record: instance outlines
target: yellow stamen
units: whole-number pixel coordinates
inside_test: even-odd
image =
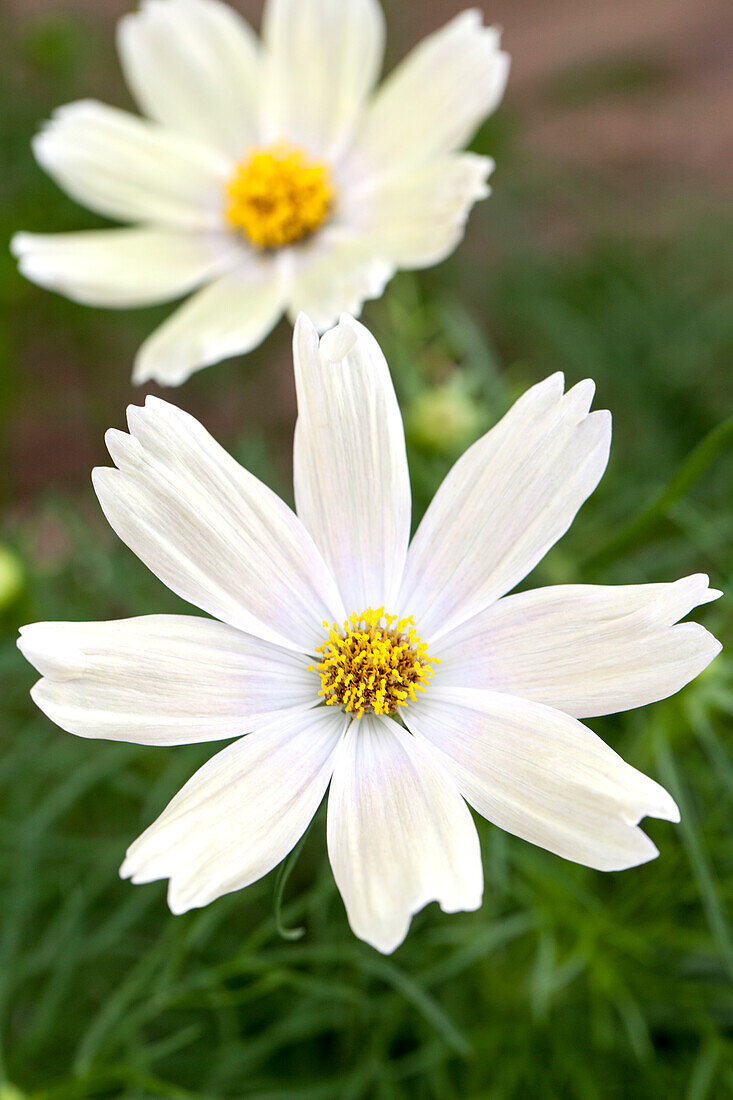
[[[330,627],[329,637],[316,651],[322,659],[309,669],[318,671],[322,685],[320,693],[328,706],[339,705],[359,718],[366,712],[389,715],[416,698],[417,692],[423,692],[433,675],[438,659],[429,657],[427,645],[416,634],[412,618],[399,619],[395,616],[386,614],[383,607],[352,614],[340,631],[337,625],[324,622],[324,627]]]
[[[335,195],[327,165],[309,158],[299,149],[281,143],[270,147],[252,149],[247,160],[240,161],[226,186],[226,219],[231,227],[240,232],[258,249],[277,248],[299,240],[316,230],[327,217]]]

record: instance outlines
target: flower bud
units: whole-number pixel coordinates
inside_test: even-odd
[[[426,389],[415,398],[408,414],[409,434],[415,444],[425,450],[446,453],[461,450],[479,435],[484,417],[479,402],[471,396],[462,377],[456,373],[447,381],[431,389]]]

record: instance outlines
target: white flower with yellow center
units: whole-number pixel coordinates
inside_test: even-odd
[[[24,276],[90,306],[131,307],[167,301],[195,292],[144,344],[135,360],[134,381],[177,385],[194,371],[257,346],[282,315],[306,311],[321,331],[333,325],[342,311],[358,314],[365,299],[378,297],[396,270],[436,265],[456,248],[473,204],[487,195],[492,160],[460,151],[503,96],[509,57],[500,50],[498,29],[484,27],[478,10],[467,10],[416,48],[374,93],[383,55],[384,25],[379,0],[266,0],[261,43],[239,14],[218,0],[144,0],[140,11],[121,19],[118,42],[124,76],[146,119],[88,100],[61,107],[33,143],[38,162],[71,197],[102,215],[133,225],[129,228],[51,235],[18,234],[11,244]]]
[[[526,391],[501,421],[462,456],[443,482],[410,544],[411,499],[402,423],[385,358],[370,333],[349,317],[319,341],[314,325],[301,316],[293,336],[298,414],[294,452],[295,512],[222,450],[194,418],[157,398],[128,411],[130,435],[113,429],[106,438],[116,468],[96,469],[93,484],[113,529],[169,588],[219,620],[181,616],[153,616],[107,623],[40,623],[23,629],[20,648],[43,676],[32,690],[37,705],[61,727],[79,736],[165,745],[238,737],[197,772],[128,852],[121,873],[139,883],[168,877],[170,908],[177,914],[252,883],[283,860],[307,827],[330,784],[326,833],[331,864],[354,932],[382,951],[392,951],[406,935],[411,915],[434,899],[448,912],[478,908],[482,894],[482,867],[476,830],[467,804],[506,830],[568,859],[607,871],[630,867],[655,857],[658,850],[637,824],[645,815],[678,820],[677,806],[666,791],[624,761],[578,719],[651,703],[676,691],[705,668],[721,647],[701,625],[678,620],[717,595],[700,574],[669,584],[610,587],[569,585],[505,595],[527,575],[568,527],[606,468],[611,430],[608,412],[588,412],[594,388],[587,380],[564,394],[561,374]]]

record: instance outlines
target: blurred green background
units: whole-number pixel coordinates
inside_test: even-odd
[[[133,888],[116,877],[124,850],[212,749],[150,749],[73,739],[35,712],[27,694],[35,676],[14,648],[17,625],[39,619],[98,619],[177,609],[178,603],[107,529],[90,488],[89,469],[106,461],[102,436],[142,394],[128,385],[133,352],[166,309],[116,313],[85,309],[23,282],[5,249],[0,254],[0,489],[4,501],[0,561],[2,740],[0,778],[0,1100],[224,1100],[347,1100],[671,1097],[698,1100],[733,1096],[732,765],[729,747],[733,694],[726,655],[680,695],[659,705],[590,723],[625,759],[664,782],[682,807],[682,825],[648,824],[662,856],[641,869],[606,876],[566,863],[480,822],[487,896],[480,912],[448,917],[428,906],[395,956],[385,959],[351,936],[326,858],[323,814],[318,816],[276,906],[277,875],[201,910],[173,919],[164,904],[164,884]],[[614,411],[614,446],[608,473],[570,532],[530,579],[534,583],[660,581],[706,570],[715,586],[730,589],[733,522],[731,429],[733,335],[731,217],[733,83],[725,47],[733,19],[727,0],[604,0],[503,0],[483,6],[489,20],[502,23],[515,63],[505,104],[474,143],[496,157],[495,193],[472,217],[466,242],[449,262],[419,276],[400,276],[365,314],[393,366],[408,429],[417,519],[455,455],[499,416],[521,389],[556,370],[598,381],[598,405]],[[29,138],[55,105],[87,95],[130,107],[114,57],[113,22],[129,6],[119,0],[5,0],[0,11],[1,121],[0,240],[18,229],[54,231],[102,224],[58,192],[31,160]],[[169,397],[197,415],[246,464],[290,500],[290,451],[295,405],[286,325],[256,353],[203,372]],[[463,6],[454,0],[390,1],[389,62]],[[698,614],[724,641],[731,629],[724,600]],[[258,23],[261,4],[253,0],[245,10]]]

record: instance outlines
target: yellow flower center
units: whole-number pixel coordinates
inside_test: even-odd
[[[311,159],[300,149],[281,143],[266,148],[254,148],[248,159],[238,163],[234,173],[226,185],[226,219],[230,226],[241,233],[258,249],[276,248],[298,241],[318,228],[328,215],[335,194],[327,164]]]
[[[329,637],[316,651],[322,659],[310,670],[318,670],[322,685],[319,694],[324,697],[327,705],[340,705],[347,712],[360,718],[366,711],[379,715],[392,713],[416,698],[417,692],[423,692],[434,673],[438,660],[429,656],[428,647],[417,635],[411,618],[399,619],[395,616],[386,614],[383,607],[352,614],[340,631],[335,623],[331,625]]]

